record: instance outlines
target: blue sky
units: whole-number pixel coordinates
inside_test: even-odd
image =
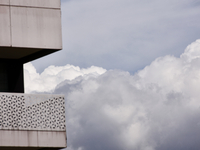
[[[200,136],[200,96],[199,92],[200,86],[200,39],[200,22],[199,18],[200,14],[200,0],[170,0],[166,1],[154,0],[149,1],[143,0],[62,0],[62,18],[63,50],[27,64],[24,66],[25,80],[25,89],[26,93],[41,93],[64,94],[66,103],[66,117],[68,144],[67,150],[190,150],[199,150],[200,146],[199,142]]]
[[[39,72],[40,72],[50,65],[63,65],[70,64],[82,67],[89,67],[93,65],[105,68],[106,69],[119,69],[133,73],[139,69],[143,68],[156,58],[161,56],[170,55],[179,56],[189,44],[199,38],[200,33],[199,18],[200,13],[198,0],[174,0],[162,1],[154,0],[150,1],[142,0],[100,0],[62,0],[62,16],[63,50],[33,62]]]

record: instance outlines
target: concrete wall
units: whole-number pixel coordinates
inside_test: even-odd
[[[0,5],[0,46],[11,46],[11,34],[10,25],[11,27],[10,20],[10,11],[9,6],[4,6]],[[4,0],[0,0],[2,1]],[[5,2],[4,3],[5,5]]]
[[[60,8],[60,0],[10,0],[10,3],[11,5],[22,6],[38,7],[53,8]]]
[[[61,23],[60,0],[0,0],[0,46],[11,47],[17,47],[47,49],[62,49]]]
[[[62,49],[61,20],[60,0],[0,0],[0,67],[2,75],[6,74],[7,79],[5,92],[23,92],[23,63],[36,59],[56,51]],[[64,96],[58,95],[34,95],[28,94],[6,93],[0,93],[0,150],[17,149],[41,149],[45,148],[49,149],[54,148],[62,148],[66,147],[65,109]],[[2,68],[6,65],[6,69]]]
[[[0,5],[9,5],[10,4],[10,0],[0,0]]]
[[[63,148],[67,146],[66,139],[65,114],[65,104],[63,95],[54,95],[28,94],[6,93],[0,93],[0,150],[3,147],[30,147],[39,149],[42,148]]]
[[[0,130],[0,149],[2,150],[3,148],[1,147],[15,147],[15,149],[18,147],[26,147],[38,149],[45,148],[63,148],[67,146],[66,143],[66,132],[60,132],[52,131],[54,132],[42,131],[20,131],[4,130]]]

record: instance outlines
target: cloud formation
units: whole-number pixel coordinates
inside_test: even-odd
[[[65,69],[65,67],[49,67],[44,73],[40,75],[35,72],[34,67],[29,64],[25,70],[27,71],[26,75],[29,82],[33,81],[37,84],[35,76],[42,78],[43,74],[52,76],[52,79],[56,80],[50,91],[57,85],[53,93],[61,94],[65,94],[66,104],[66,109],[68,144],[68,150],[186,150],[190,149],[195,150],[200,150],[200,145],[199,141],[200,137],[200,100],[199,102],[200,94],[200,40],[197,40],[188,46],[179,58],[169,55],[155,59],[152,63],[133,75],[128,72],[117,70],[110,70],[106,71],[101,68],[97,68],[90,72],[98,72],[97,70],[101,70],[98,74],[92,75],[85,74],[77,75],[82,69],[75,69],[70,65]],[[69,72],[64,75],[61,82],[59,74],[53,72],[61,72],[66,69]],[[51,80],[43,82],[44,86],[51,86]],[[68,76],[72,73],[71,77]]]
[[[41,74],[37,73],[36,69],[35,68],[32,64],[33,63],[28,63],[24,65],[25,86],[25,91],[26,93],[35,92],[46,92],[50,93],[53,92],[53,91],[57,85],[58,84],[65,80],[72,80],[80,76],[97,76],[105,72],[106,72],[106,70],[100,67],[92,66],[89,68],[84,69],[80,69],[80,67],[71,65],[59,66],[50,66],[44,70]]]
[[[33,63],[40,72],[50,64],[53,64],[59,66],[67,64],[71,64],[86,68],[92,65],[100,66],[108,70],[111,69],[119,69],[131,72],[133,73],[139,69],[141,69],[158,57],[169,54],[177,57],[181,54],[183,49],[190,43],[199,38],[200,32],[200,22],[199,18],[200,14],[200,10],[198,0],[170,0],[164,1],[152,0],[149,2],[146,0],[102,0],[62,0],[62,18],[63,50],[36,61]]]

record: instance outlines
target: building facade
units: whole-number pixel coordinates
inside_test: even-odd
[[[0,0],[0,150],[15,149],[58,149],[66,147],[65,107],[64,99],[64,95],[56,95],[24,94],[23,64],[62,49],[61,20],[61,15],[60,0]]]

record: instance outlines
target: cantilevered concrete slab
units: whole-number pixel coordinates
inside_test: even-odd
[[[60,0],[10,0],[10,5],[17,6],[25,6],[34,7],[49,8],[56,8],[60,9]],[[7,0],[2,0],[5,1]]]
[[[20,59],[20,61],[24,63],[57,51],[62,49],[61,21],[60,0],[0,0],[0,59]]]

